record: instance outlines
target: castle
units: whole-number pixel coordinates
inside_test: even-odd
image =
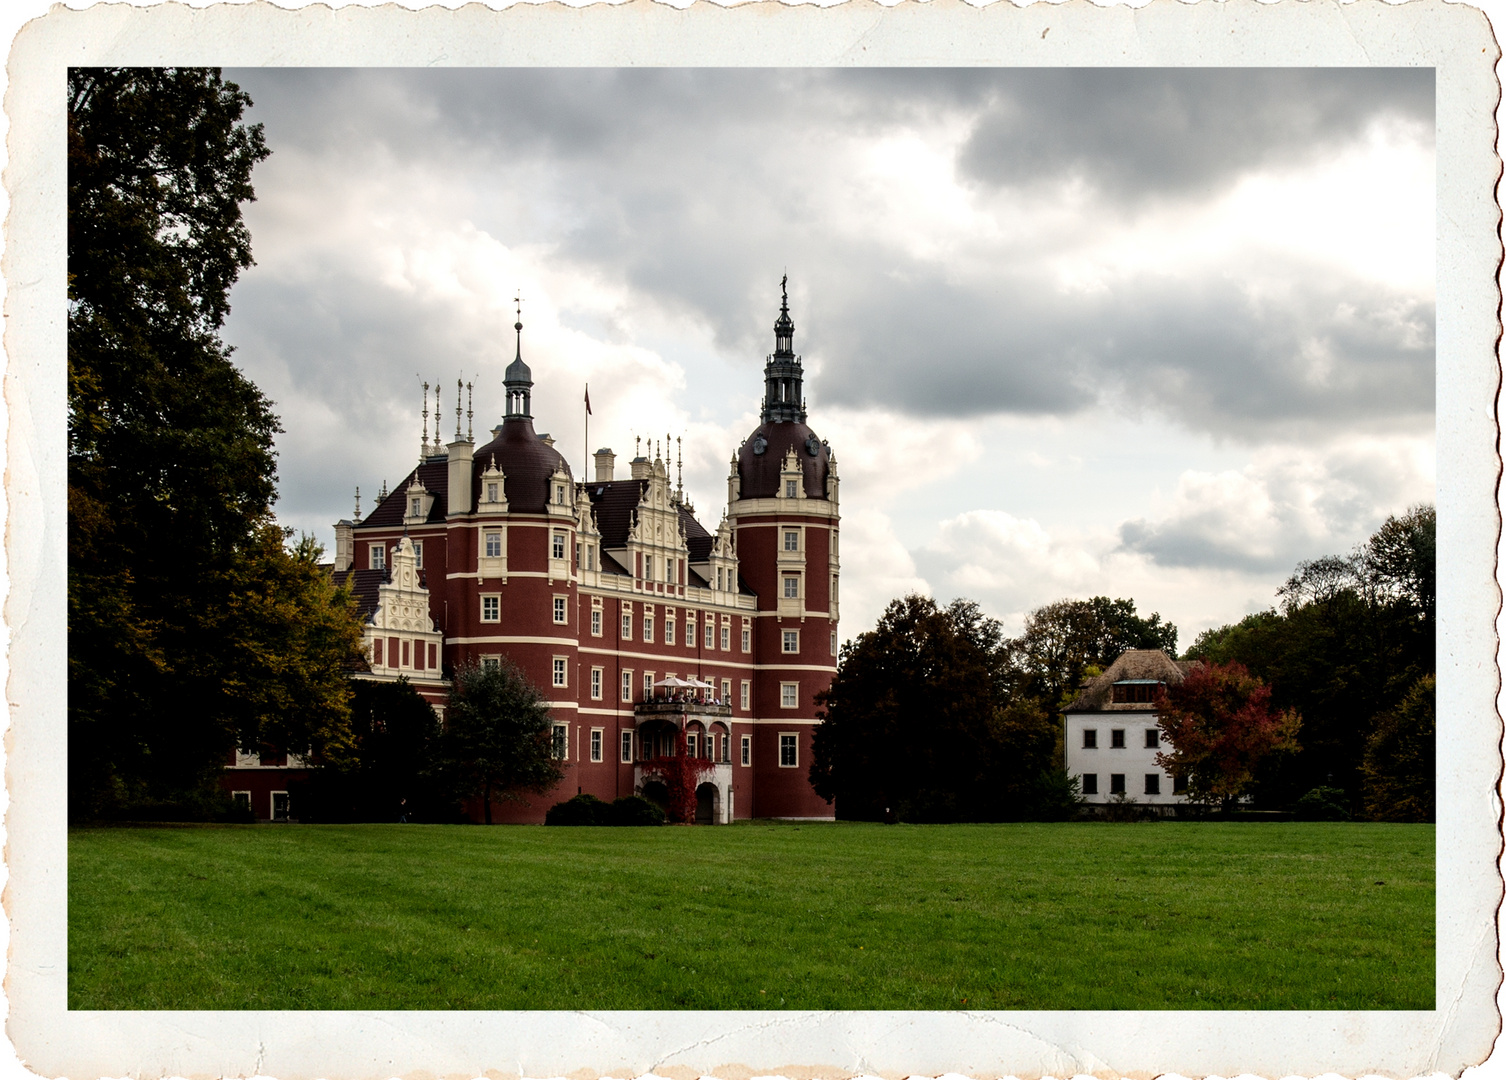
[[[531,372],[521,355],[521,318],[516,324],[516,356],[504,373],[505,415],[484,446],[461,434],[458,393],[455,440],[441,444],[437,399],[435,443],[424,433],[419,463],[366,517],[336,524],[335,579],[352,581],[363,620],[368,680],[407,680],[444,716],[450,670],[510,658],[546,697],[564,779],[550,794],[493,805],[493,820],[539,823],[551,804],[583,792],[608,800],[634,793],[656,796],[660,762],[680,744],[700,763],[696,820],[708,824],[750,818],[833,818],[834,811],[808,784],[816,694],[828,686],[837,668],[839,483],[832,449],[808,427],[786,291],[775,327],[775,351],[767,358],[761,421],[731,458],[725,515],[713,531],[697,520],[679,482],[671,484],[669,453],[635,456],[621,479],[610,448],[594,452],[594,477],[577,479],[549,437],[534,431]],[[224,781],[261,819],[289,816],[287,785],[302,761],[240,753]]]

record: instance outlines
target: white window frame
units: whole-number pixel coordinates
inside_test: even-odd
[[[778,736],[779,768],[799,768],[799,741],[798,732],[780,732]],[[793,761],[786,763],[785,758],[785,747],[790,745],[793,749]],[[785,740],[790,740],[789,744]]]
[[[500,623],[500,594],[482,594],[480,598],[481,604],[481,612],[480,621],[484,623]],[[489,606],[492,613],[488,616]]]
[[[688,647],[695,647],[697,640],[698,621],[694,612],[687,610],[685,617],[685,634],[684,641]]]
[[[782,576],[782,584],[781,599],[800,599],[800,576],[787,574]]]
[[[554,486],[554,492],[555,496],[554,501],[557,505],[565,505],[566,501],[565,489],[565,485],[557,483]]]
[[[500,558],[502,554],[502,533],[498,531],[486,531],[483,538],[483,550],[485,558]]]
[[[782,629],[781,634],[781,651],[785,654],[798,654],[800,650],[799,638],[800,634],[799,630]]]
[[[741,631],[741,636],[740,643],[742,652],[747,653],[751,652],[751,640],[752,632],[751,625],[745,619]]]
[[[798,482],[793,479],[787,479],[785,483],[785,498],[798,498]]]
[[[704,649],[711,651],[715,651],[716,647],[715,623],[713,619],[708,617],[705,622],[705,642]]]
[[[632,691],[633,683],[632,679],[633,673],[632,669],[625,669],[621,671],[621,686],[620,691],[621,701],[625,703],[631,703],[633,699]]]
[[[499,489],[500,485],[497,482],[493,481],[486,484],[486,501],[489,503],[495,503],[499,501]]]
[[[744,734],[740,738],[740,765],[743,767],[751,767],[751,758],[752,760],[751,745],[752,742],[751,735]]]
[[[568,657],[554,656],[552,667],[552,687],[557,688],[568,688]]]
[[[799,682],[780,682],[780,707],[784,709],[795,709],[799,707]]]
[[[675,643],[675,619],[666,614],[664,622],[664,644],[673,646]]]
[[[565,532],[561,530],[553,530],[551,538],[551,558],[559,560],[566,558],[567,544],[567,538]]]
[[[742,680],[740,690],[740,708],[744,711],[750,710],[751,690],[751,680]]]
[[[720,651],[731,651],[731,628],[729,622],[724,621],[721,627],[720,636]]]
[[[797,552],[800,550],[799,543],[799,530],[785,529],[783,532],[783,550],[789,552]]]
[[[269,792],[269,819],[275,822],[279,820],[291,820],[291,801],[288,791],[284,790],[274,790]],[[283,819],[279,819],[276,814],[277,796],[280,795],[285,798],[288,810],[287,817]]]
[[[591,635],[595,637],[602,637],[602,611],[600,607],[593,607],[591,614]]]
[[[386,570],[386,549],[385,542],[382,543],[374,543],[369,545],[369,567],[373,570]]]
[[[253,803],[253,793],[249,790],[234,790],[231,792],[232,800],[232,804],[238,803],[240,796],[245,796],[245,801],[246,809],[254,814]]]
[[[837,632],[834,628],[830,633],[830,651],[832,656],[838,656],[838,637]]]
[[[622,640],[629,641],[633,639],[632,630],[632,605],[624,602],[621,606],[621,625],[620,627]]]
[[[589,760],[594,763],[602,762],[604,754],[604,728],[592,728],[590,732],[589,755]]]
[[[567,597],[562,595],[557,595],[553,597],[553,622],[558,625],[563,625],[568,624],[568,606]]]
[[[654,639],[654,615],[646,612],[643,617],[643,632],[641,640],[645,643],[653,643]]]
[[[569,761],[569,730],[567,722],[554,722],[551,726],[551,752],[554,760],[563,761]]]
[[[590,696],[592,700],[602,700],[603,690],[604,670],[601,666],[591,667]]]
[[[655,680],[655,673],[650,671],[643,672],[643,681],[644,701],[652,699],[653,687],[653,683]]]
[[[723,678],[720,682],[720,688],[721,698],[724,703],[730,704],[731,698],[731,691],[732,681],[728,678]]]
[[[412,541],[415,552],[415,569],[423,569],[423,540]]]
[[[620,737],[620,761],[624,764],[630,764],[633,760],[633,732],[630,730],[622,730]]]
[[[480,658],[482,670],[495,670],[500,668],[501,664],[501,659],[499,655],[484,655]]]

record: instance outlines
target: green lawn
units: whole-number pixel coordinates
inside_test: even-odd
[[[1434,1005],[1434,831],[1432,825],[1167,823],[922,826],[754,824],[720,828],[607,829],[404,825],[76,829],[69,836],[69,1007],[73,1009],[1186,1009],[1432,1009]]]

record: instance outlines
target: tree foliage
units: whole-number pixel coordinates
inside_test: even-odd
[[[1365,779],[1365,808],[1368,817],[1384,821],[1430,822],[1435,820],[1435,771],[1436,767],[1435,708],[1436,681],[1434,675],[1420,677],[1400,703],[1380,717],[1368,739],[1362,767]]]
[[[1058,730],[1054,719],[1035,702],[1007,700],[1005,640],[996,621],[985,617],[976,604],[960,600],[942,609],[930,598],[912,595],[892,602],[875,628],[844,646],[835,680],[819,698],[821,723],[815,730],[810,780],[817,793],[836,803],[839,817],[875,819],[889,814],[912,821],[991,820],[1038,816],[1043,804],[1057,809],[1061,785],[1052,786]]]
[[[486,824],[492,824],[492,804],[495,799],[522,801],[526,792],[545,794],[559,782],[564,773],[553,753],[549,713],[542,694],[511,661],[506,659],[494,666],[464,665],[455,674],[441,740],[439,769],[447,791],[457,798],[481,798]]]
[[[1206,664],[1191,669],[1181,682],[1164,688],[1157,696],[1158,723],[1165,748],[1156,755],[1156,762],[1177,780],[1185,780],[1187,797],[1194,802],[1228,808],[1252,785],[1257,765],[1270,754],[1295,752],[1301,721],[1295,712],[1273,709],[1270,688],[1239,664]]]
[[[229,309],[228,291],[252,257],[240,206],[253,197],[250,170],[268,154],[259,126],[242,122],[249,98],[216,71],[203,69],[70,69],[68,80],[68,408],[70,813],[88,817],[212,788],[229,751],[272,743],[285,750],[338,752],[348,742],[345,675],[355,623],[348,598],[322,581],[312,545],[288,551],[269,511],[275,492],[274,435],[280,430],[270,402],[234,366],[218,332]]]
[[[1023,635],[1006,643],[1018,691],[1058,709],[1069,700],[1090,668],[1104,670],[1127,649],[1162,649],[1170,656],[1176,656],[1177,628],[1154,613],[1146,619],[1138,615],[1133,599],[1113,599],[1098,595],[1086,600],[1064,599],[1036,609],[1027,615]]]

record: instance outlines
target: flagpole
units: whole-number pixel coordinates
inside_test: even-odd
[[[585,386],[585,398],[584,437],[583,454],[584,470],[582,476],[582,483],[589,482],[590,463],[589,446],[589,417],[591,412],[589,401],[589,386],[588,381]]]

